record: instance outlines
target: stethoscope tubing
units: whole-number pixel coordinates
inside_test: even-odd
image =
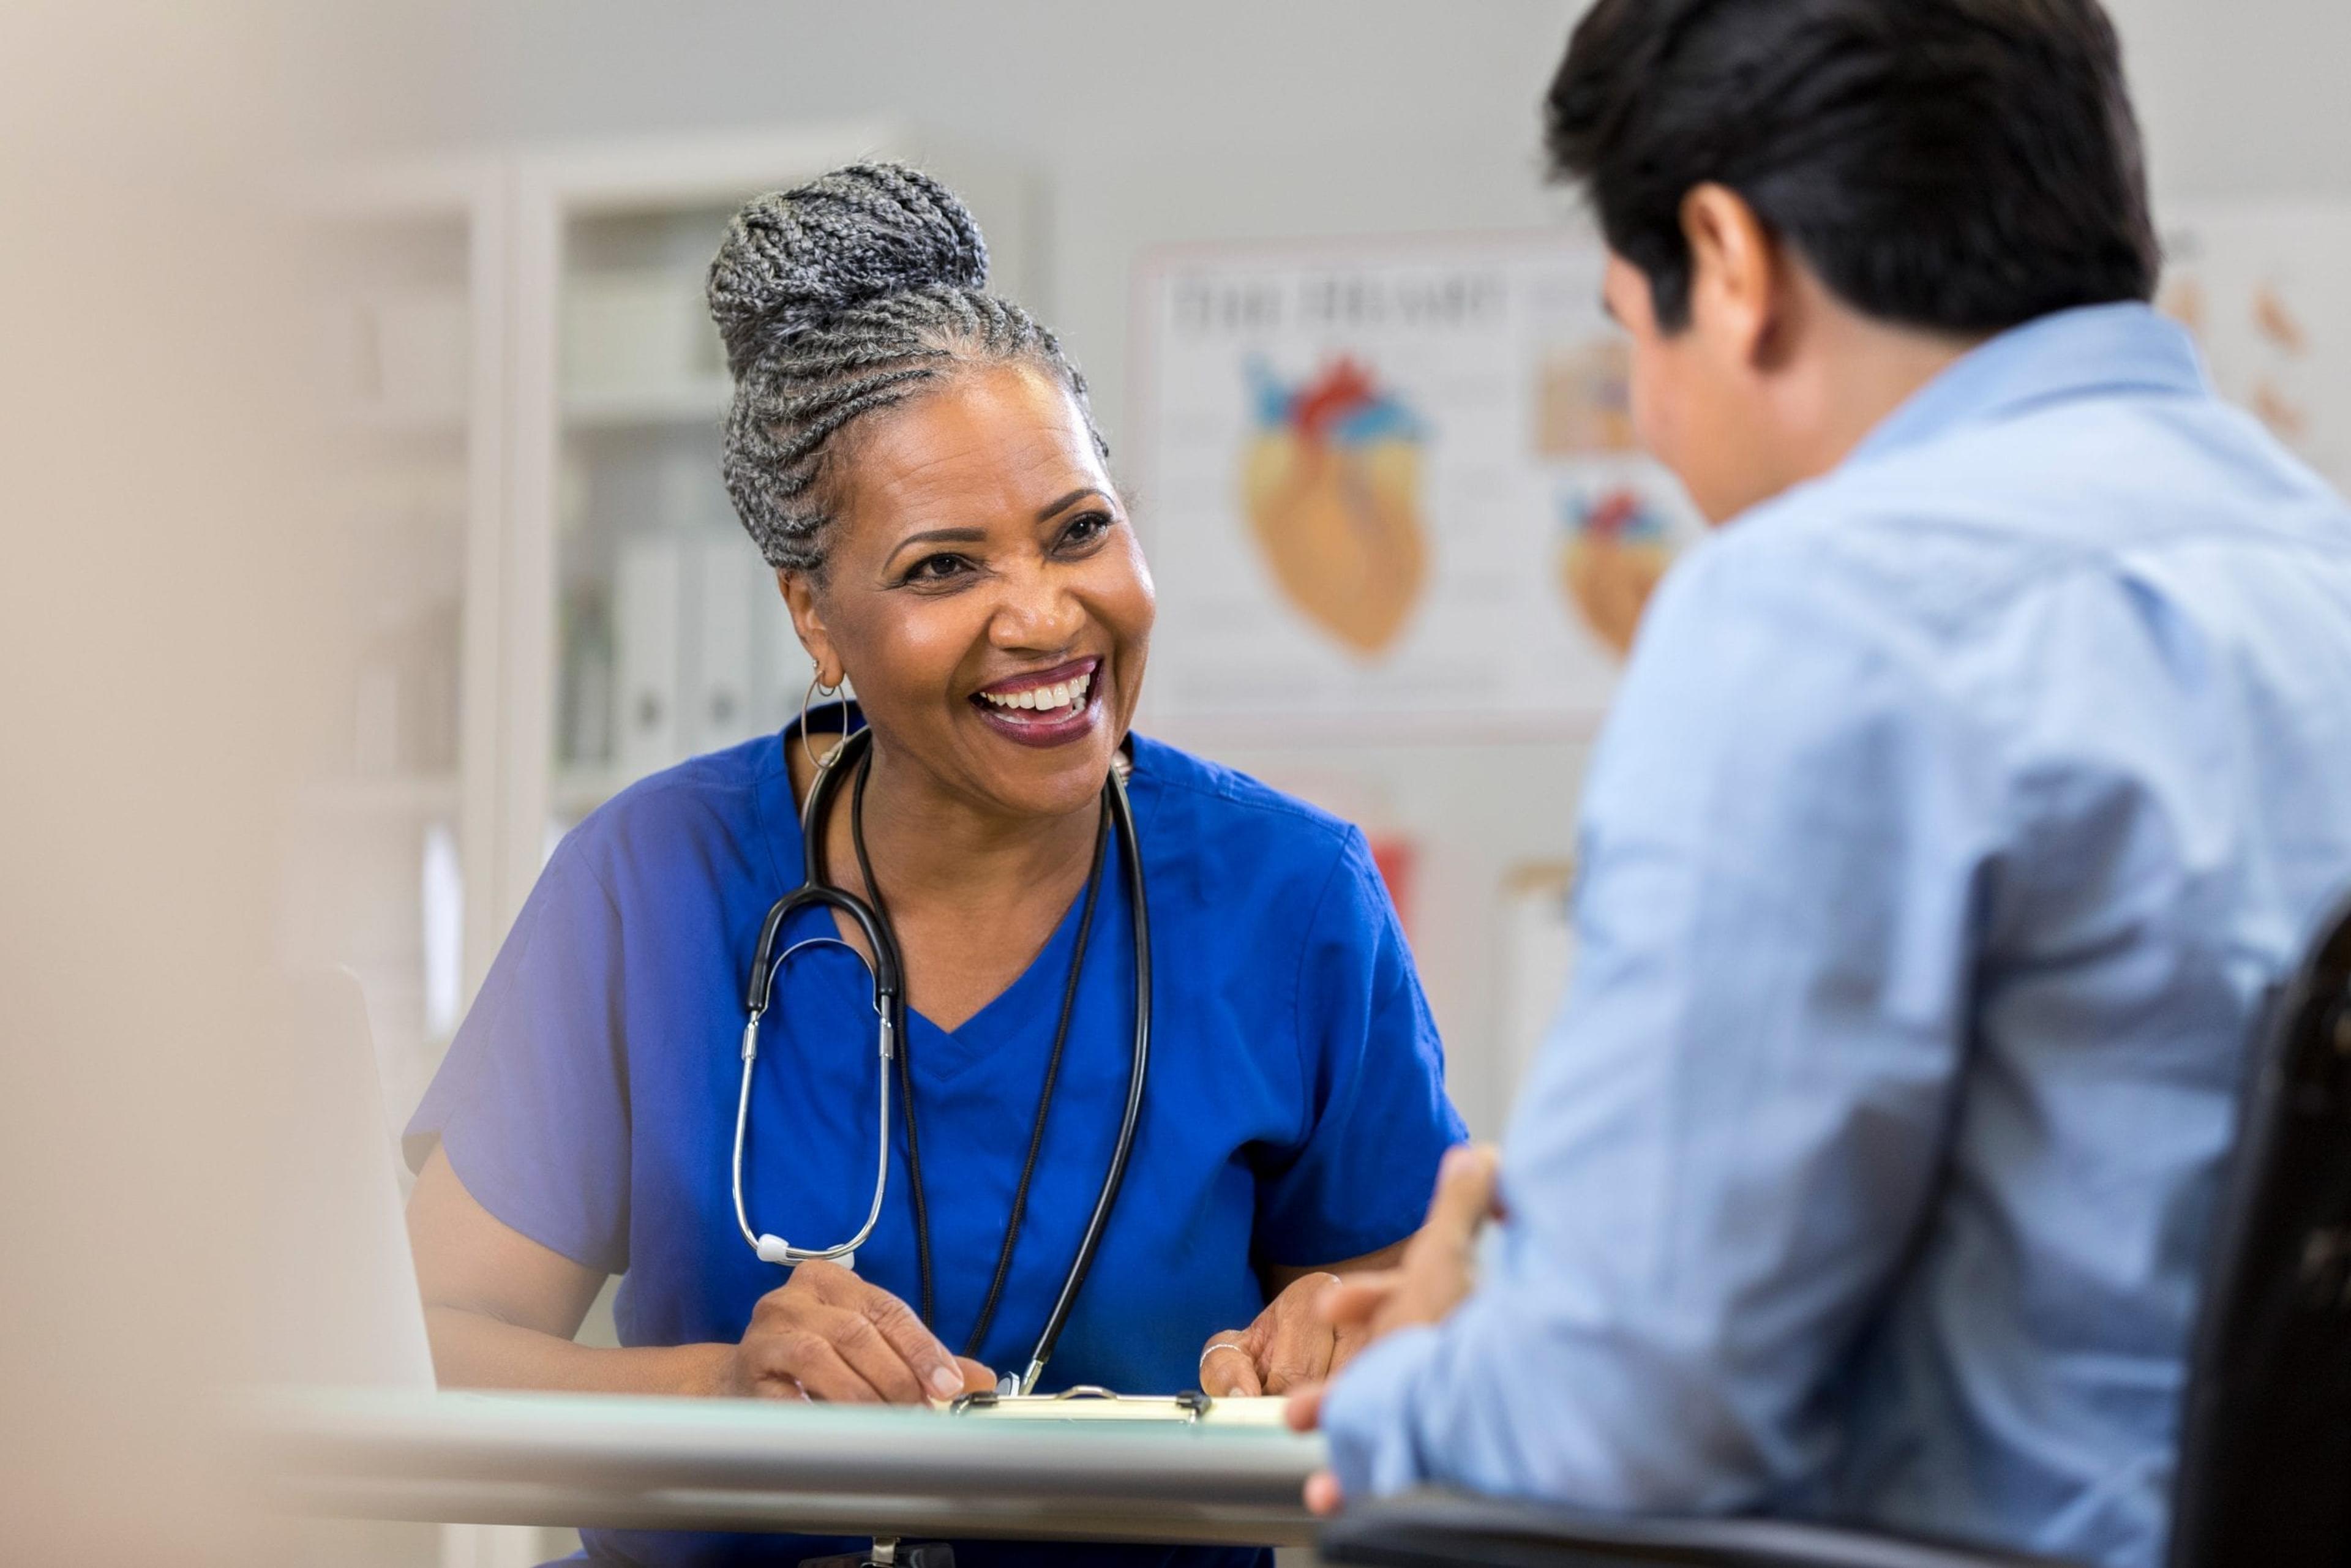
[[[889,1071],[895,1048],[890,1014],[877,997],[879,1074],[877,1149],[877,1175],[873,1198],[862,1226],[849,1240],[830,1249],[812,1249],[791,1247],[781,1239],[755,1232],[748,1220],[742,1184],[743,1155],[761,1014],[754,1012],[747,1018],[741,1046],[741,1080],[733,1140],[732,1196],[739,1229],[761,1260],[794,1266],[801,1262],[852,1260],[877,1226],[884,1202],[889,1153]],[[849,945],[836,937],[817,937],[792,944],[766,966],[770,979],[792,955],[810,946]]]

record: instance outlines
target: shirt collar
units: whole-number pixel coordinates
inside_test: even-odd
[[[1999,417],[2032,404],[2125,390],[2194,395],[2210,390],[2192,340],[2185,330],[2144,304],[2130,302],[2070,308],[2036,319],[1990,339],[1940,371],[1875,427],[1848,457],[1848,464],[1867,461],[1935,437],[1959,424]]]

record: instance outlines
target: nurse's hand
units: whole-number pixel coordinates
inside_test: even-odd
[[[759,1300],[750,1324],[721,1370],[717,1392],[729,1395],[851,1403],[917,1404],[994,1387],[994,1375],[977,1363],[957,1358],[926,1329],[907,1304],[835,1263],[813,1261],[798,1265],[786,1283]]]
[[[1281,1291],[1247,1330],[1223,1332],[1210,1338],[1199,1368],[1201,1390],[1214,1398],[1281,1394],[1322,1381],[1337,1370],[1360,1348],[1366,1336],[1359,1328],[1336,1328],[1321,1307],[1325,1294],[1341,1284],[1339,1275],[1320,1271],[1297,1279]]]

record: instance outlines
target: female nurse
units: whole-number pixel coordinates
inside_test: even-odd
[[[724,470],[739,514],[776,575],[822,685],[853,684],[859,701],[636,783],[562,840],[408,1130],[420,1172],[409,1215],[437,1369],[444,1384],[909,1403],[994,1385],[996,1371],[1023,1371],[1071,1268],[1111,1165],[1128,1103],[1139,977],[1134,921],[1147,915],[1151,1052],[1126,1172],[1040,1387],[1260,1394],[1325,1375],[1349,1353],[1312,1309],[1332,1275],[1385,1264],[1419,1221],[1443,1150],[1464,1134],[1442,1089],[1438,1041],[1393,908],[1357,831],[1235,773],[1129,733],[1154,622],[1154,589],[1076,371],[1045,328],[986,288],[982,236],[953,194],[914,170],[872,163],[752,202],[738,214],[711,269],[709,296],[736,383]],[[862,724],[854,777],[828,790],[817,831],[828,879],[880,911],[904,958],[906,1012],[881,1218],[848,1266],[764,1261],[743,1234],[731,1191],[747,984],[767,913],[803,878],[802,809],[827,748]],[[856,1235],[873,1200],[878,1063],[870,946],[856,922],[820,905],[788,918],[773,992],[750,1084],[741,1166],[744,1211],[757,1229],[822,1249]],[[626,1563],[789,1563],[854,1544],[789,1537],[590,1532],[589,1558]],[[958,1542],[958,1562],[1257,1562],[1257,1552]],[[1124,849],[1105,806],[1113,768],[1125,780],[1147,909],[1133,909]],[[618,1274],[618,1349],[572,1340],[605,1277]]]

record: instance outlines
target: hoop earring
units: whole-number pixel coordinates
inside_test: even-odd
[[[813,752],[809,741],[810,725],[810,703],[820,690],[830,701],[839,698],[848,685],[845,672],[841,680],[828,685],[821,682],[820,672],[814,672],[804,695],[799,716],[800,741],[804,756],[813,772],[823,765]],[[844,706],[841,716],[841,737],[844,741],[850,732],[849,716]]]

